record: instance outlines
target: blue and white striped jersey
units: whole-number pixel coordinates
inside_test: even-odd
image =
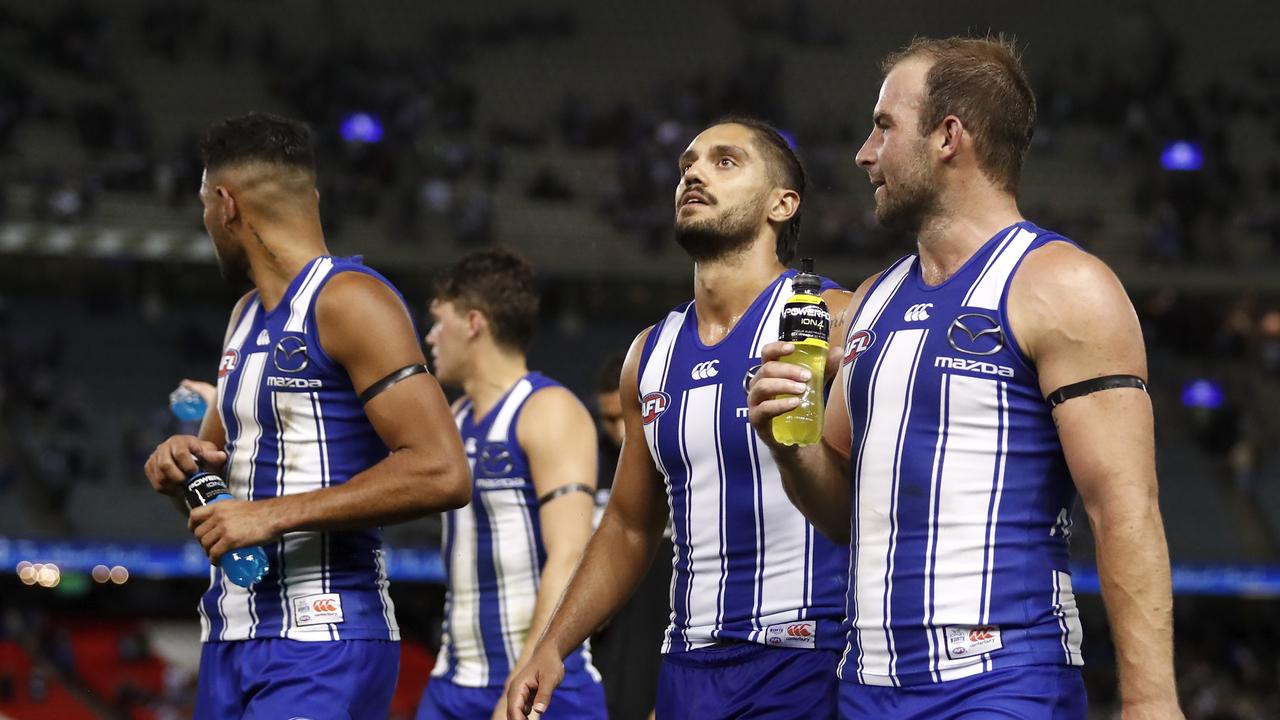
[[[886,686],[913,685],[967,677],[995,668],[1032,664],[1081,665],[1081,630],[1068,567],[1069,517],[1075,494],[1048,405],[1041,396],[1036,371],[1009,330],[1006,304],[1010,281],[1027,252],[1063,238],[1023,221],[998,233],[946,282],[931,288],[923,283],[916,256],[904,257],[881,275],[862,303],[847,335],[844,379],[853,441],[851,465],[852,518],[847,613],[852,623],[839,673],[844,681]]]
[[[540,525],[539,504],[527,457],[518,442],[516,430],[521,411],[534,392],[560,384],[534,371],[517,382],[483,418],[473,418],[473,402],[465,396],[455,407],[455,416],[472,472],[473,484],[471,504],[444,514],[444,559],[448,581],[442,646],[431,674],[465,687],[492,687],[504,685],[530,631],[543,566],[547,560]],[[598,679],[584,645],[565,659],[566,674],[584,669]]]
[[[671,622],[661,647],[664,653],[690,651],[727,639],[785,647],[837,649],[843,642],[843,595],[847,587],[846,552],[819,534],[788,499],[771,455],[748,422],[744,377],[760,365],[761,347],[777,340],[781,310],[791,295],[794,270],[786,271],[763,291],[727,336],[715,346],[705,346],[699,338],[695,304],[690,302],[673,311],[650,331],[641,356],[638,387],[646,439],[658,470],[665,476],[674,534]],[[838,286],[824,279],[822,292]]]
[[[218,405],[227,440],[225,478],[234,497],[257,501],[339,485],[388,456],[388,450],[371,425],[344,369],[325,354],[318,338],[314,309],[319,290],[339,272],[362,272],[388,282],[357,260],[324,256],[312,260],[293,280],[276,308],[265,312],[256,291],[250,296],[225,348],[218,374]],[[400,639],[382,556],[380,528],[337,532],[292,532],[264,546],[271,567],[263,579],[246,590],[230,582],[218,568],[211,568],[211,586],[199,604],[203,641],[229,641],[256,638],[284,638],[308,641],[364,639]]]

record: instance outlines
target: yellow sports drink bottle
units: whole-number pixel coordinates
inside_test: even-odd
[[[802,262],[802,271],[792,281],[794,293],[785,306],[780,319],[779,340],[795,345],[795,351],[780,360],[809,368],[811,374],[799,406],[773,419],[772,428],[775,439],[785,445],[810,445],[819,441],[822,434],[824,410],[824,375],[829,345],[830,313],[820,296],[821,280],[813,271],[813,259],[805,258]]]

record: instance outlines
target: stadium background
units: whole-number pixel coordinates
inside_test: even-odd
[[[1141,315],[1149,351],[1163,508],[1175,567],[1177,658],[1181,694],[1189,718],[1280,718],[1280,272],[1280,6],[1268,2],[878,3],[737,0],[410,2],[118,0],[111,2],[0,3],[0,700],[0,715],[16,718],[173,718],[189,716],[197,648],[194,608],[206,566],[179,516],[148,489],[139,469],[156,442],[184,427],[167,413],[167,394],[183,376],[211,380],[229,307],[239,292],[222,284],[199,219],[197,135],[212,120],[257,109],[305,118],[316,132],[324,221],[333,252],[361,255],[397,282],[423,323],[432,273],[468,250],[501,241],[529,255],[539,269],[545,307],[530,364],[568,383],[589,402],[595,366],[690,292],[691,268],[669,230],[677,154],[702,126],[729,111],[761,115],[788,131],[810,170],[801,250],[825,273],[851,286],[910,248],[910,240],[876,227],[865,177],[851,159],[866,133],[879,82],[877,59],[914,36],[996,31],[1017,36],[1038,95],[1039,121],[1020,200],[1027,217],[1071,236],[1114,265]],[[411,712],[428,670],[442,602],[435,525],[429,519],[388,531],[394,595],[407,636],[397,713]],[[1095,716],[1110,717],[1115,705],[1114,665],[1099,597],[1083,596],[1087,683]],[[1092,547],[1079,510],[1076,527],[1077,587],[1091,585]]]

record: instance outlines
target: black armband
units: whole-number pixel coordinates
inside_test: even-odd
[[[568,483],[553,490],[538,499],[540,505],[545,504],[557,498],[570,493],[577,492],[583,492],[594,497],[594,489],[587,485],[582,483]]]
[[[361,403],[366,404],[375,397],[401,381],[416,374],[429,372],[425,364],[419,363],[404,367],[391,373],[370,386],[358,396]]]
[[[1046,399],[1050,405],[1051,409],[1070,399],[1106,390],[1122,388],[1135,388],[1147,392],[1146,382],[1137,376],[1129,375],[1109,375],[1086,380],[1061,387],[1048,395]]]

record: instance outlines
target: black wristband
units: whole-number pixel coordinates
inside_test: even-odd
[[[357,396],[362,404],[366,404],[372,399],[397,383],[407,378],[420,373],[428,373],[428,368],[424,363],[410,365],[395,371],[374,383]]]
[[[1067,400],[1100,391],[1122,388],[1136,388],[1147,392],[1146,382],[1137,376],[1129,375],[1109,375],[1082,381],[1061,387],[1048,395],[1046,399],[1049,403],[1051,408],[1055,408]]]
[[[549,492],[545,495],[539,498],[539,504],[545,504],[557,498],[570,493],[577,492],[583,492],[594,497],[594,489],[589,486],[582,483],[568,483],[557,488]]]

